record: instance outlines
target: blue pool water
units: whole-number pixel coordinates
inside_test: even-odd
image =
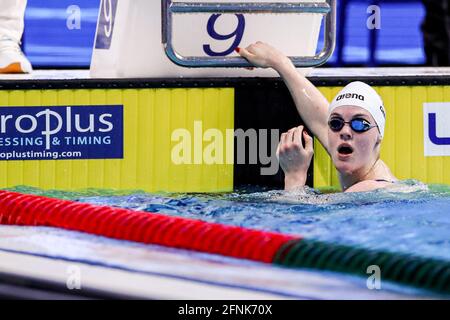
[[[450,260],[450,187],[440,185],[428,186],[407,180],[401,188],[401,192],[391,192],[383,189],[371,192],[347,194],[341,193],[321,193],[309,188],[290,192],[257,190],[253,187],[243,189],[233,193],[217,194],[150,194],[142,192],[135,192],[128,194],[115,195],[94,190],[80,193],[56,192],[49,195],[74,199],[78,201],[102,205],[106,205],[197,219],[206,221],[303,236],[307,238],[374,249],[379,249]],[[19,187],[15,191],[49,194],[45,191]]]

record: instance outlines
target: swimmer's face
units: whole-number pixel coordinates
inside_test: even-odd
[[[367,131],[359,133],[354,131],[349,124],[345,124],[340,131],[336,132],[332,130],[328,127],[328,142],[332,160],[336,168],[340,173],[347,174],[353,174],[357,172],[368,172],[379,157],[380,149],[380,134],[377,127],[372,128]],[[342,118],[346,123],[354,119],[362,119],[368,122],[372,125],[376,125],[375,121],[370,113],[364,109],[354,106],[342,106],[334,109],[330,115],[329,120],[335,118]]]

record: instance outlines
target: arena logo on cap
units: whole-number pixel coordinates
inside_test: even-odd
[[[338,101],[344,98],[349,99],[357,99],[363,101],[365,100],[364,96],[359,94],[353,93],[347,93],[339,95],[336,99],[336,101]]]
[[[37,160],[60,159],[98,159],[123,158],[123,105],[98,105],[96,106],[59,106],[37,107],[0,107],[0,160]]]
[[[424,152],[425,156],[450,156],[450,126],[446,125],[450,122],[450,102],[440,102],[438,103],[424,103],[423,107],[424,123]]]
[[[384,118],[386,118],[386,116],[385,111],[383,106],[381,104],[380,109],[381,113],[382,112]]]

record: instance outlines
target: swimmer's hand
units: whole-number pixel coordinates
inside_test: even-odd
[[[313,138],[304,130],[304,126],[299,126],[289,130],[288,132],[282,134],[280,140],[276,153],[280,163],[280,165],[285,174],[285,190],[291,190],[297,187],[304,186],[306,182],[307,174],[313,155]],[[302,135],[305,142],[305,144],[302,143]]]
[[[241,56],[245,58],[251,63],[257,67],[266,68],[273,68],[276,70],[286,63],[291,63],[290,59],[285,56],[282,52],[273,47],[268,44],[259,41],[244,48],[237,48],[236,50]]]

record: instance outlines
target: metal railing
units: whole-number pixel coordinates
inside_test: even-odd
[[[332,54],[335,47],[336,39],[336,0],[327,0],[323,2],[295,3],[273,3],[263,2],[259,3],[255,2],[251,3],[197,3],[175,2],[171,0],[161,0],[162,16],[162,41],[166,54],[171,61],[180,66],[187,67],[251,67],[252,65],[245,59],[241,57],[215,57],[195,56],[185,57],[176,52],[172,44],[173,20],[173,14],[212,13],[257,14],[260,13],[306,13],[323,14],[325,23],[324,38],[324,47],[320,52],[313,56],[297,56],[289,57],[296,67],[312,67],[324,64]]]

